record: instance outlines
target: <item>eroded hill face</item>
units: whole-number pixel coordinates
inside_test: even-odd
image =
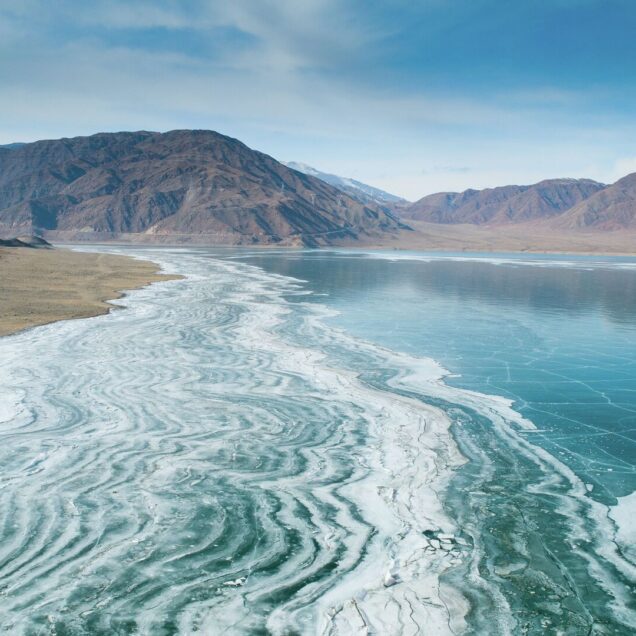
[[[114,238],[131,234],[159,240],[174,237],[184,240],[204,237],[206,242],[226,244],[282,243],[308,245],[328,244],[335,240],[354,240],[396,232],[401,225],[389,212],[371,204],[365,205],[318,179],[290,169],[265,154],[252,150],[239,141],[211,131],[183,131],[168,132],[103,133],[87,137],[37,142],[10,149],[0,149],[0,231],[6,235],[36,231],[76,238]]]
[[[624,229],[636,229],[636,173],[633,173],[591,196],[569,210],[557,220],[554,226],[562,230],[593,228],[608,231]]]

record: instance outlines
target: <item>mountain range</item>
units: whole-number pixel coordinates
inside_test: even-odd
[[[571,237],[585,233],[615,237],[610,239],[586,239],[582,249],[592,248],[620,240],[620,249],[631,251],[629,232],[636,230],[636,172],[608,186],[588,179],[549,179],[536,184],[432,194],[412,203],[361,182],[318,171],[299,162],[284,164],[232,138],[208,130],[177,130],[165,133],[147,132],[100,133],[90,136],[0,146],[0,238],[32,233],[58,240],[121,240],[242,245],[267,244],[310,246],[353,244],[404,246],[494,246],[492,238],[506,239],[497,246],[526,244],[524,237],[535,237],[527,249],[540,249],[547,240],[551,249],[559,249],[559,235],[575,250]]]
[[[37,142],[0,149],[0,232],[6,235],[21,233],[42,233],[54,237],[101,240],[134,236],[138,239],[170,240],[174,239],[224,244],[268,244],[317,245],[374,238],[406,228],[392,213],[372,202],[365,203],[315,177],[289,168],[267,155],[249,148],[238,140],[211,131],[199,130],[177,130],[165,133],[145,132],[102,133],[90,136]]]
[[[428,195],[412,204],[402,205],[394,209],[405,220],[444,224],[472,224],[492,227],[523,223],[542,222],[556,230],[583,229],[606,231],[619,230],[623,228],[636,229],[636,173],[626,176],[610,186],[588,179],[549,179],[532,185],[520,186],[513,185],[480,190],[470,189],[459,193],[445,192]]]

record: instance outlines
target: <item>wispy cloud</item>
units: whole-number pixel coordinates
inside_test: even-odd
[[[568,63],[587,78],[587,84],[562,73],[557,59],[548,56],[553,37],[552,33],[531,33],[536,21],[519,30],[520,17],[545,10],[523,0],[493,13],[493,0],[458,0],[454,9],[441,0],[412,3],[401,0],[371,3],[354,0],[238,0],[227,2],[160,0],[146,1],[98,0],[88,3],[77,0],[5,0],[0,6],[0,142],[125,129],[215,128],[281,158],[302,160],[385,187],[393,183],[398,193],[413,198],[436,189],[491,185],[494,179],[520,182],[560,174],[600,177],[614,172],[617,158],[633,156],[628,142],[636,131],[635,82],[623,73],[622,82],[606,80],[568,58]],[[580,24],[569,22],[570,31],[589,29],[597,3],[586,0]],[[568,31],[560,34],[566,54],[574,36]],[[597,54],[602,57],[612,46],[600,40]],[[571,8],[566,2],[558,9],[568,15]]]

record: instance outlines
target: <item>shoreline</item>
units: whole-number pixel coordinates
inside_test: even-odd
[[[184,233],[153,235],[142,233],[112,233],[57,231],[45,232],[44,237],[57,244],[109,245],[143,247],[177,247],[185,248],[208,247],[250,249],[347,249],[376,250],[489,253],[500,252],[516,253],[615,256],[636,256],[636,230],[625,228],[621,230],[601,231],[580,228],[569,231],[555,230],[544,222],[533,221],[516,224],[495,226],[462,224],[443,224],[408,220],[411,229],[378,235],[360,234],[355,241],[333,238],[332,244],[322,244],[326,236],[307,234],[282,237],[277,242],[266,236],[252,237],[205,233],[194,234]],[[309,241],[313,245],[303,245],[303,240]]]
[[[39,250],[16,247],[1,247],[0,252],[0,337],[12,335],[31,328],[63,320],[93,317],[106,314],[118,307],[110,302],[124,297],[127,291],[144,287],[152,283],[176,279],[181,277],[161,273],[161,267],[157,263],[128,256],[75,251],[68,249]]]

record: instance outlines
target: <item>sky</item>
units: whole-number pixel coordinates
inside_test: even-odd
[[[0,144],[92,134],[103,131],[202,128],[217,130],[281,160],[304,162],[326,172],[352,177],[412,200],[433,192],[529,183],[552,177],[589,177],[608,183],[636,170],[636,0],[152,0],[0,0]]]

